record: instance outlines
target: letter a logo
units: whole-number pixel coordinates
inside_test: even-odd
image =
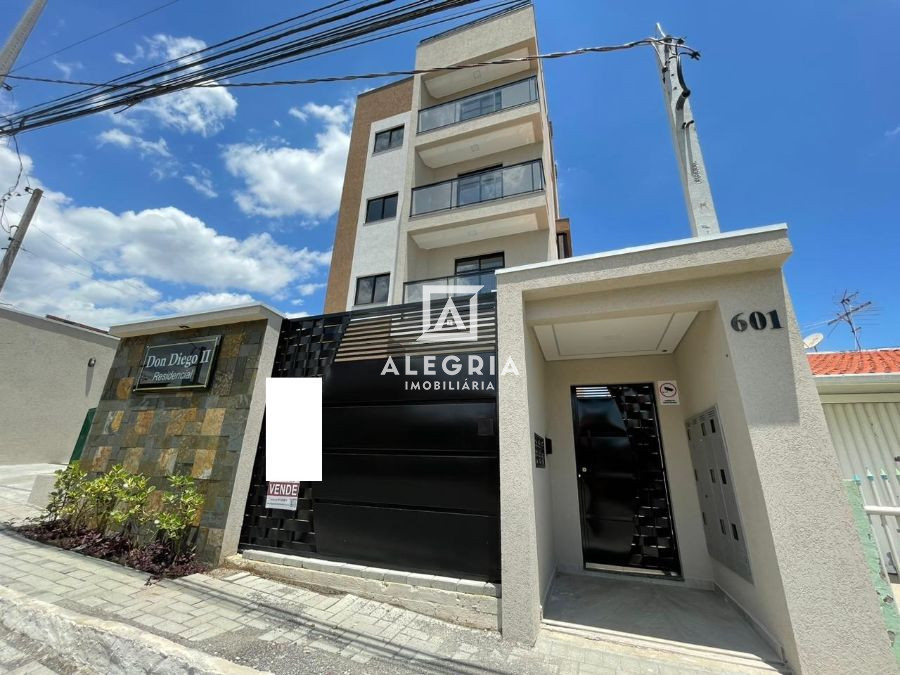
[[[422,289],[423,298],[422,315],[422,334],[417,338],[417,342],[473,342],[478,340],[478,293],[484,286],[464,285],[449,286],[445,285],[425,285]],[[447,300],[437,317],[436,321],[432,322],[432,315],[431,301],[433,296]],[[468,302],[468,323],[464,320],[454,300],[455,295],[460,302]]]
[[[467,327],[461,317],[452,298],[449,297],[444,307],[433,328],[436,331],[449,331],[453,330],[466,331]]]

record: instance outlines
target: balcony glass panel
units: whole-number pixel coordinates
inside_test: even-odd
[[[404,303],[419,302],[423,301],[423,288],[427,285],[438,285],[447,287],[447,293],[430,295],[431,299],[440,299],[459,294],[452,289],[462,286],[482,286],[480,293],[496,292],[496,278],[493,270],[484,271],[410,282],[404,283]]]
[[[463,176],[439,183],[413,189],[412,194],[411,212],[412,216],[474,204],[541,190],[544,188],[542,160],[535,160],[521,164],[488,170]]]
[[[421,133],[532,102],[539,100],[536,77],[523,80],[472,95],[467,97],[424,109],[419,112],[418,132]]]

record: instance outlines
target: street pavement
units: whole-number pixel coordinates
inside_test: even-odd
[[[441,675],[449,673],[578,674],[646,673],[654,675],[763,672],[732,664],[545,630],[533,649],[502,639],[498,632],[465,628],[384,603],[341,593],[328,594],[228,569],[149,584],[147,574],[24,539],[8,527],[0,526],[0,585],[24,597],[40,600],[55,608],[141,629],[145,632],[246,667],[277,673],[340,673]],[[72,659],[7,628],[0,628],[0,672],[85,673]],[[0,520],[33,516],[38,512],[20,499],[12,500],[0,494]]]

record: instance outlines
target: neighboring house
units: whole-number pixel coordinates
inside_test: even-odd
[[[843,478],[856,480],[860,485],[866,507],[900,507],[900,347],[848,352],[810,353],[808,357],[840,464]],[[869,513],[886,569],[896,575],[900,561],[900,521],[896,515]]]
[[[96,406],[101,395],[119,340],[106,332],[54,317],[41,317],[6,308],[0,308],[0,451],[0,464],[66,463],[70,459],[88,410]]]

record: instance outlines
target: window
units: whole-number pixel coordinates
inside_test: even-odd
[[[375,275],[357,278],[355,301],[355,305],[363,305],[388,302],[390,274]]]
[[[403,125],[398,127],[375,133],[374,153],[380,152],[399,147],[403,145],[404,129]]]
[[[502,252],[467,258],[457,259],[455,265],[455,274],[461,274],[496,270],[504,267],[505,261],[504,254]]]
[[[472,97],[463,101],[460,106],[460,122],[489,114],[501,109],[502,101],[500,90],[494,90],[486,93],[482,96]]]
[[[396,215],[398,195],[394,194],[368,200],[367,204],[366,217],[365,222],[372,222],[381,220],[394,218]]]
[[[475,171],[459,174],[457,180],[457,204],[461,206],[496,199],[503,196],[503,184],[502,165],[496,165]]]

